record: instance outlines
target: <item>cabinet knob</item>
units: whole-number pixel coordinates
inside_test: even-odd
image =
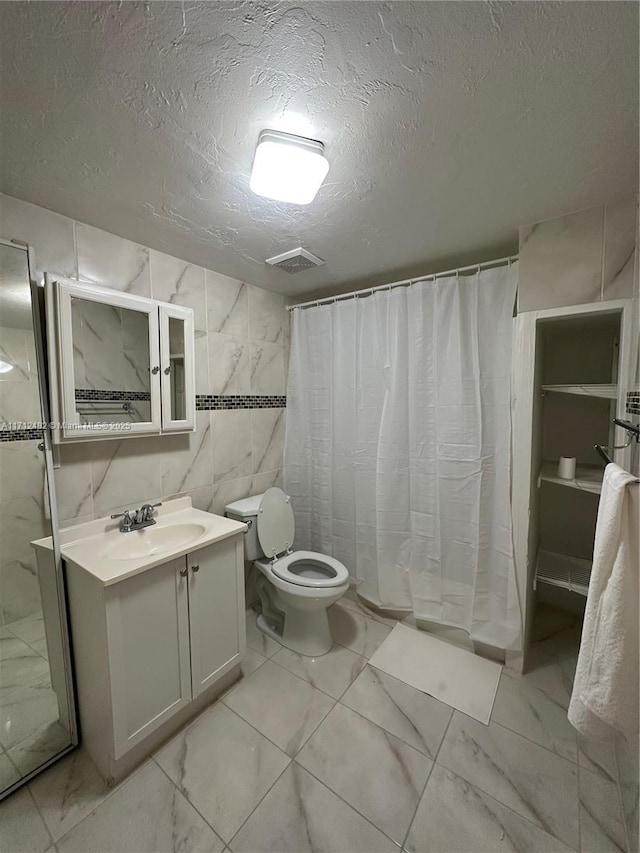
[[[187,576],[188,570],[186,566],[184,568],[180,569],[179,574],[180,572],[180,576],[184,577]]]
[[[164,373],[165,375],[169,375],[171,370],[171,364],[164,369]]]
[[[192,569],[193,573],[197,573],[198,572],[200,568],[198,564],[196,564],[192,566]]]
[[[155,375],[160,371],[160,367],[159,366],[155,366],[151,369],[151,373],[154,375]]]

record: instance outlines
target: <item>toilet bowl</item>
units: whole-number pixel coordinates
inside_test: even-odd
[[[263,610],[256,623],[259,629],[293,651],[312,657],[323,655],[331,649],[332,642],[327,609],[345,593],[349,586],[348,571],[344,565],[330,556],[309,551],[292,551],[295,528],[294,518],[289,498],[281,489],[274,487],[264,493],[229,504],[225,511],[227,516],[248,524],[245,540],[245,558],[253,562],[260,574],[257,586]]]

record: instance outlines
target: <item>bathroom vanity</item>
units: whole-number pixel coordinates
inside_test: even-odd
[[[62,554],[65,562],[82,743],[108,782],[119,779],[238,677],[246,645],[245,625],[243,543],[244,524],[192,508],[190,498],[181,498],[161,505],[155,526],[122,534],[113,520],[101,519],[63,531]]]

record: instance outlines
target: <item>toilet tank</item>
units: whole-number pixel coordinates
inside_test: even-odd
[[[259,494],[243,499],[231,503],[225,507],[225,515],[230,518],[240,521],[248,525],[248,529],[244,536],[244,540],[245,560],[252,561],[263,557],[264,555],[259,542],[257,530],[257,517],[263,494]]]

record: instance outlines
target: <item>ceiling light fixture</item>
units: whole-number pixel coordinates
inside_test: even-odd
[[[309,204],[315,197],[329,169],[329,163],[324,155],[324,147],[321,142],[273,130],[264,130],[260,134],[255,154],[250,182],[250,188],[255,194],[275,200],[302,205]]]

